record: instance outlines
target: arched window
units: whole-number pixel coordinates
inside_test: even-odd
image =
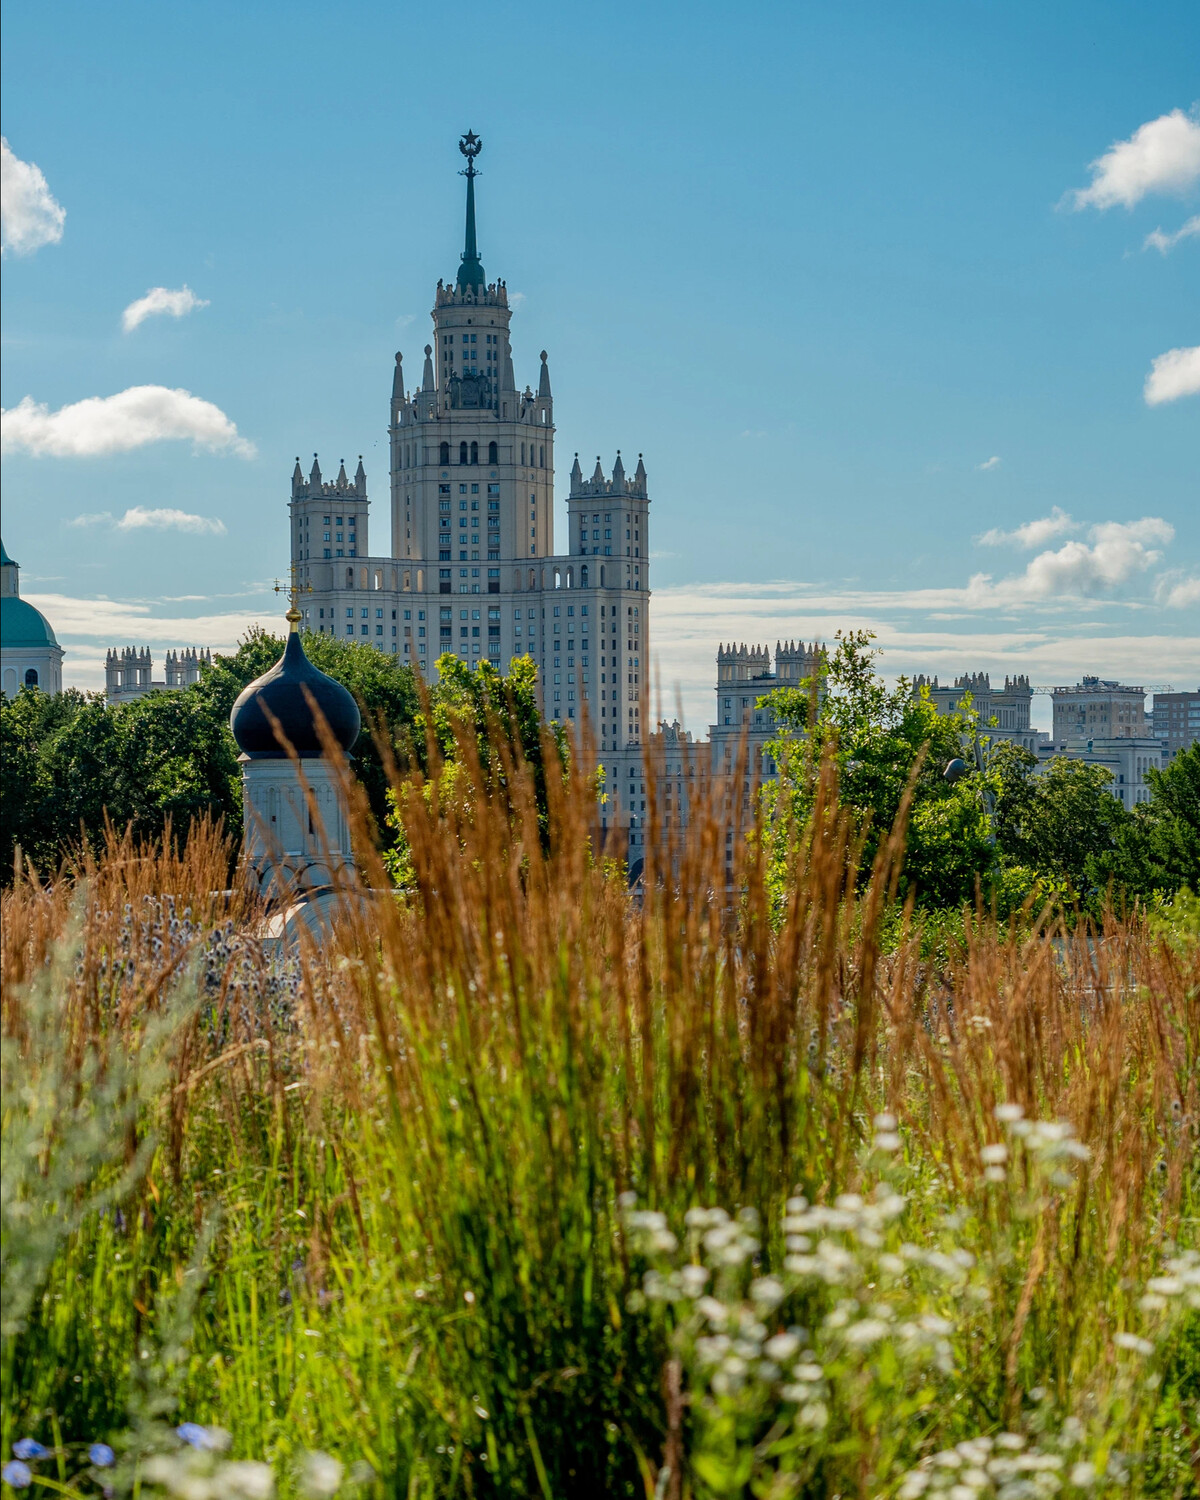
[[[440,465],[449,465],[450,459],[450,445],[448,441],[443,441],[440,445]]]
[[[27,687],[35,687],[39,686],[39,676],[37,670],[31,667],[27,669],[24,675],[24,685]]]
[[[545,467],[545,451],[544,446],[539,446],[539,467]]]
[[[488,464],[493,465],[498,464],[498,443],[494,440],[489,442],[488,457]]]
[[[520,449],[520,462],[523,467],[526,461],[526,451],[525,444],[522,442]]]
[[[589,587],[588,569],[587,565],[581,565],[581,587],[585,588]]]
[[[478,446],[478,441],[472,441],[470,448],[470,461],[472,465],[477,465],[479,461]]]
[[[468,446],[466,441],[461,441],[459,448],[459,465],[465,465],[468,463]]]

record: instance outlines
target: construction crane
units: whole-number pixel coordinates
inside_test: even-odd
[[[1036,695],[1051,696],[1057,691],[1068,692],[1076,690],[1063,685],[1042,685],[1032,685],[1031,692]],[[1152,683],[1144,686],[1142,690],[1148,694],[1164,694],[1176,692],[1173,685],[1168,683]]]

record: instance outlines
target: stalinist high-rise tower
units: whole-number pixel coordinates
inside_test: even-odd
[[[536,382],[518,388],[510,336],[511,312],[504,280],[486,280],[476,229],[476,161],[482,141],[470,132],[459,143],[466,162],[466,239],[454,281],[438,284],[419,385],[407,388],[401,352],[396,354],[389,407],[390,551],[370,552],[367,480],[361,461],[352,480],[342,464],[333,482],[324,481],[316,457],[306,478],[297,459],[291,491],[291,546],[296,578],[304,592],[306,629],[369,642],[431,676],[438,655],[451,651],[470,664],[486,660],[504,669],[512,656],[528,653],[537,662],[546,717],[577,726],[586,710],[604,760],[639,760],[647,725],[646,674],[649,658],[649,550],[646,472],[640,458],[629,476],[618,452],[610,475],[600,465],[585,479],[577,455],[571,471],[566,545],[556,552],[554,534],[554,405],[546,353],[542,350]],[[614,762],[610,777],[627,769]]]

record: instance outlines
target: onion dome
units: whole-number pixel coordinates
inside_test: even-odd
[[[318,712],[341,747],[348,752],[358,739],[361,723],[358,707],[346,688],[310,664],[296,629],[300,613],[291,609],[288,616],[292,626],[282,658],[269,671],[247,686],[235,701],[230,718],[231,731],[241,751],[250,759],[284,759],[288,753],[277,736],[276,727],[300,758],[316,758],[324,754],[316,721]]]
[[[20,598],[18,577],[19,565],[9,557],[0,539],[0,640],[4,647],[16,649],[59,648],[53,629],[45,618],[31,603]]]

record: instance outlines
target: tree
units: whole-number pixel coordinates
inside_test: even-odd
[[[1011,862],[1026,865],[1065,883],[1074,898],[1094,905],[1106,883],[1103,872],[1129,821],[1129,814],[1109,789],[1112,777],[1106,768],[1059,756],[1040,769],[1035,756],[1011,744],[1001,744],[993,750],[989,765],[998,783],[996,831],[998,849]]]
[[[106,819],[143,837],[160,837],[168,821],[183,835],[193,817],[206,814],[221,818],[235,837],[241,832],[241,794],[236,745],[229,728],[229,714],[240,691],[279,660],[284,642],[255,628],[230,656],[217,656],[195,684],[179,692],[154,692],[132,702],[108,706],[101,695],[69,691],[52,698],[24,688],[14,700],[0,699],[0,747],[3,751],[0,855],[9,879],[16,844],[42,869],[51,868],[84,837],[94,841],[102,836]],[[365,786],[378,826],[383,826],[387,810],[387,777],[374,730],[402,761],[406,756],[419,699],[412,671],[369,645],[310,634],[304,644],[313,663],[346,686],[358,700],[366,729],[354,750],[353,769]]]
[[[818,677],[795,688],[779,688],[759,700],[759,706],[772,710],[781,733],[764,748],[778,766],[778,781],[765,789],[774,880],[786,879],[783,872],[796,835],[811,814],[822,759],[831,754],[837,763],[840,802],[852,815],[863,842],[863,868],[869,869],[880,842],[894,826],[907,785],[915,777],[907,838],[904,885],[915,889],[921,902],[933,905],[969,900],[994,859],[982,798],[985,780],[973,771],[951,787],[942,774],[948,762],[962,753],[964,739],[976,731],[968,697],[962,712],[941,716],[924,690],[914,695],[909,680],[902,677],[891,690],[873,668],[879,652],[869,631],[838,632],[834,652],[821,660]]]
[[[1151,799],[1135,807],[1132,814],[1116,832],[1112,849],[1096,857],[1093,872],[1099,883],[1111,881],[1124,892],[1144,896],[1173,895],[1183,887],[1200,894],[1200,742],[1195,742],[1177,754],[1165,770],[1151,769],[1146,773]]]
[[[545,725],[537,700],[537,666],[529,655],[513,658],[507,677],[486,661],[473,668],[450,652],[437,658],[437,680],[429,689],[426,704],[415,717],[413,750],[425,775],[436,774],[436,788],[444,806],[458,805],[460,813],[466,813],[467,782],[462,752],[476,755],[487,785],[502,796],[508,795],[507,768],[511,765],[532,777],[541,840],[549,838],[549,777],[565,775],[569,762],[569,740],[561,724]],[[408,884],[410,872],[401,799],[389,792],[387,822],[397,839],[384,862],[398,884]]]

